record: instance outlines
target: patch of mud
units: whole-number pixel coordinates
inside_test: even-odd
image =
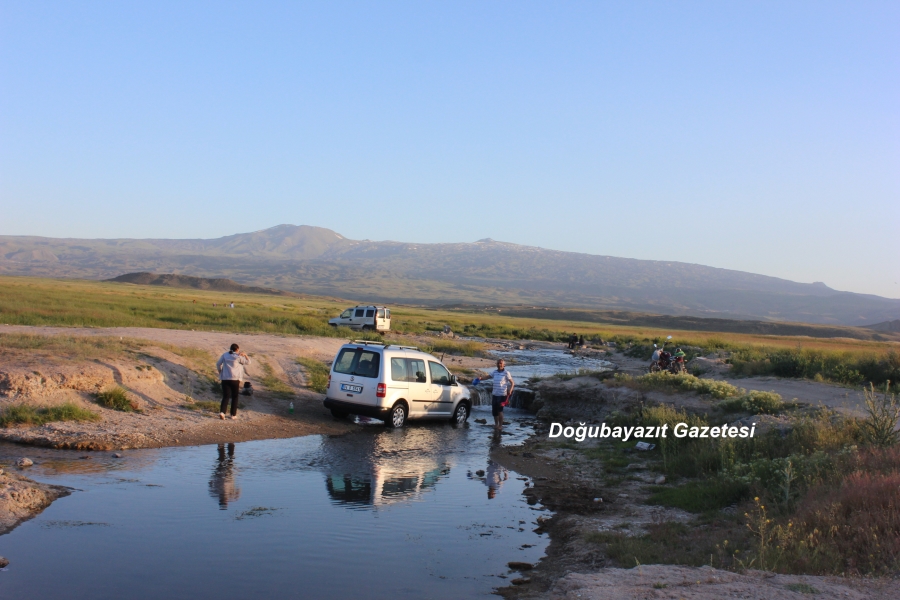
[[[718,600],[722,598],[740,598],[752,600],[798,600],[804,598],[859,600],[886,600],[897,597],[895,587],[885,582],[813,576],[779,575],[752,570],[741,574],[707,567],[686,567],[663,565],[644,565],[630,569],[604,568],[595,573],[572,573],[560,579],[545,597],[552,600],[642,600],[650,598],[688,600]]]

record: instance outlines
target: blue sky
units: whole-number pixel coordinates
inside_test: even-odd
[[[900,7],[897,2],[430,2],[1,2],[0,7],[0,234],[63,237],[215,237],[288,223],[326,226],[350,238],[420,242],[473,241],[484,237],[569,251],[709,264],[900,298]]]

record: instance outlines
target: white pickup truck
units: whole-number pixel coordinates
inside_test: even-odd
[[[390,330],[390,321],[391,317],[389,309],[383,306],[368,305],[370,306],[358,306],[346,309],[337,317],[329,320],[329,324],[334,327],[341,326],[345,326],[357,330],[368,330],[377,331],[382,333]]]

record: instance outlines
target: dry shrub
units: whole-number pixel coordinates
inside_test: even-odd
[[[840,488],[829,491],[818,489],[811,490],[799,508],[794,521],[791,550],[794,571],[866,574],[894,573],[900,566],[900,472],[896,471],[887,474],[858,472],[847,477]]]
[[[852,470],[838,483],[826,481],[809,489],[798,503],[792,516],[777,523],[769,517],[769,511],[757,497],[755,510],[747,514],[749,530],[755,535],[758,547],[755,558],[747,566],[783,572],[862,575],[895,573],[900,567],[900,448],[858,452],[844,467]]]

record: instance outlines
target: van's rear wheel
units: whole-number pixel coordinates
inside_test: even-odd
[[[385,421],[385,425],[392,428],[402,428],[405,424],[407,417],[407,411],[406,406],[401,402],[399,402],[394,405]]]
[[[465,423],[469,415],[469,408],[465,403],[461,402],[457,407],[451,419],[451,423],[457,425],[461,425]]]

